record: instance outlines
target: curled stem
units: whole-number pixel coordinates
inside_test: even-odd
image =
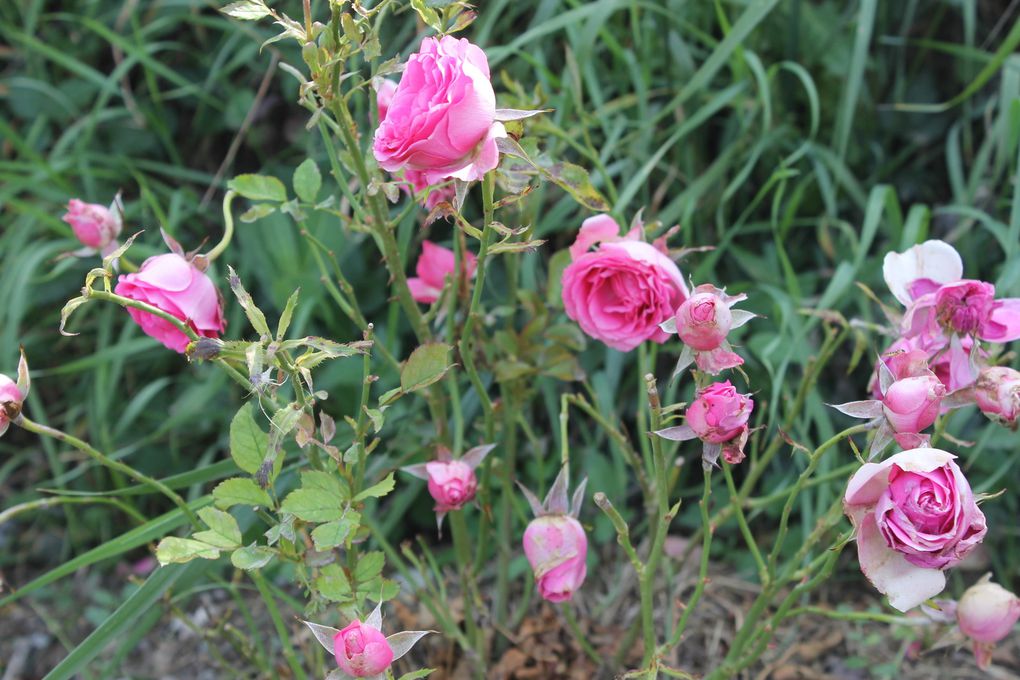
[[[218,244],[206,254],[207,261],[212,262],[224,252],[231,242],[234,230],[234,222],[231,207],[233,200],[237,195],[235,191],[230,190],[225,193],[223,201],[224,234]]]

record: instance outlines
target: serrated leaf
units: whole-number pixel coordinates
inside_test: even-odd
[[[299,299],[300,288],[297,288],[288,299],[279,321],[276,335],[277,341],[282,341],[291,323],[295,309]]]
[[[198,516],[208,526],[210,530],[195,533],[193,538],[221,549],[233,549],[240,546],[242,538],[240,529],[235,518],[227,512],[213,507],[206,507],[198,511]]]
[[[427,4],[424,0],[411,0],[411,6],[417,13],[424,23],[433,29],[438,32],[442,32],[442,23],[438,12]]]
[[[251,200],[261,200],[282,202],[287,200],[287,191],[283,183],[276,177],[254,174],[242,174],[228,181],[227,187],[242,196]]]
[[[295,192],[300,199],[307,203],[315,203],[318,194],[321,189],[322,181],[320,170],[314,160],[309,158],[302,162],[297,168],[294,173],[293,180],[293,184]]]
[[[236,273],[232,267],[228,266],[229,275],[228,279],[231,289],[239,303],[245,312],[254,330],[262,336],[270,336],[269,328],[263,313],[255,304],[251,296],[242,284]]]
[[[276,206],[268,203],[259,203],[254,205],[246,211],[240,215],[240,220],[245,223],[252,223],[271,214],[276,211]]]
[[[251,545],[237,549],[231,555],[231,562],[237,569],[248,570],[258,569],[266,565],[275,556],[275,552],[271,549],[264,546],[259,546],[253,543]]]
[[[216,506],[222,509],[226,509],[236,505],[246,505],[256,507],[272,507],[272,501],[268,493],[257,485],[251,478],[233,478],[224,481],[215,487],[212,493]]]
[[[195,559],[215,559],[219,557],[220,551],[215,547],[197,540],[175,537],[164,537],[157,546],[156,553],[157,559],[162,566],[173,563],[185,563]]]
[[[361,517],[360,513],[348,509],[342,519],[322,524],[315,528],[311,533],[316,551],[324,551],[343,544],[347,538],[359,525]]]
[[[312,488],[321,490],[336,498],[341,502],[346,502],[350,497],[350,491],[346,481],[335,475],[321,471],[305,471],[301,473],[301,488]]]
[[[429,668],[425,668],[403,674],[398,680],[419,680],[428,676],[435,672],[436,669]]]
[[[335,602],[344,602],[352,599],[352,593],[350,583],[342,568],[336,564],[330,564],[323,567],[315,581],[316,589],[322,597]]]
[[[385,561],[384,554],[380,551],[372,551],[364,554],[359,558],[355,570],[354,578],[356,582],[360,584],[373,580],[381,574]]]
[[[417,348],[413,351],[403,366],[400,377],[401,387],[405,392],[409,392],[421,389],[436,382],[442,378],[451,367],[449,358],[451,346],[444,343],[428,343]]]
[[[261,429],[255,420],[252,403],[248,402],[241,407],[232,419],[230,427],[230,455],[240,469],[251,474],[257,472],[265,456],[268,443],[268,434]]]
[[[257,20],[271,15],[269,10],[264,3],[259,0],[241,0],[232,3],[220,9],[222,13],[233,18],[241,20]]]
[[[360,492],[354,499],[355,502],[374,497],[383,497],[395,488],[394,472],[390,472],[382,481]]]
[[[319,488],[299,488],[288,495],[281,505],[281,511],[288,512],[305,521],[312,522],[328,522],[340,519],[343,514],[341,503],[341,499]]]

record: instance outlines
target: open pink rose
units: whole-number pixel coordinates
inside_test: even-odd
[[[426,172],[407,168],[396,175],[407,181],[411,186],[401,185],[402,190],[410,194],[412,187],[415,194],[420,194],[427,189],[429,190],[423,202],[424,207],[430,210],[443,201],[451,202],[456,192],[451,182],[440,186],[434,186],[426,180]],[[380,120],[384,120],[397,89],[397,83],[388,79],[377,79],[376,84],[376,97]]]
[[[619,351],[630,351],[647,339],[663,344],[670,335],[658,326],[671,317],[689,294],[679,269],[666,253],[641,239],[640,229],[634,229],[624,237],[620,237],[618,225],[612,234],[611,225],[617,224],[608,215],[586,220],[571,251],[573,261],[562,274],[562,296],[567,315],[576,321],[586,334]],[[596,241],[600,244],[594,252],[586,252]]]
[[[334,654],[336,662],[342,671],[355,678],[371,677],[380,674],[392,664],[394,654],[386,638],[380,630],[356,619],[334,636]]]
[[[559,602],[571,599],[586,577],[587,540],[584,530],[576,519],[568,515],[545,515],[533,519],[526,528],[523,539],[523,545],[526,556],[532,568],[540,596],[551,602]]]
[[[986,532],[985,517],[977,505],[969,484],[954,460],[955,456],[939,449],[917,448],[894,455],[880,463],[866,463],[850,479],[844,500],[844,510],[856,527],[859,562],[863,573],[879,591],[887,595],[891,606],[905,612],[941,592],[946,584],[942,570],[959,562],[982,540]]]
[[[119,204],[117,198],[109,208],[99,204],[87,203],[75,198],[69,200],[67,210],[62,219],[71,226],[76,238],[90,251],[100,252],[104,254],[116,248],[116,240],[122,230],[122,221],[117,209]]]
[[[980,410],[990,418],[1012,429],[1016,430],[1020,413],[1020,372],[1009,367],[993,366],[982,370],[970,393]]]
[[[435,461],[426,464],[429,493],[436,502],[436,512],[444,512],[459,509],[474,498],[478,484],[474,469],[468,464],[460,460],[452,460],[447,462]]]
[[[148,258],[136,272],[120,276],[114,292],[121,296],[147,303],[182,320],[200,336],[216,338],[226,329],[218,291],[208,276],[180,255],[169,253]],[[189,342],[189,338],[171,323],[152,314],[129,307],[128,312],[146,334],[158,340],[170,349],[184,353]]]
[[[422,253],[416,264],[416,277],[408,278],[408,286],[415,301],[422,303],[430,304],[437,301],[443,290],[447,276],[452,276],[455,270],[455,253],[451,250],[428,241],[422,241]],[[477,266],[477,257],[469,251],[465,250],[463,265],[467,278],[473,277]]]
[[[478,180],[498,165],[499,155],[495,139],[507,136],[504,126],[496,120],[495,95],[491,84],[487,59],[482,50],[465,39],[444,36],[440,39],[425,37],[418,52],[410,56],[398,85],[375,133],[373,151],[380,165],[388,171],[412,170],[422,172],[425,184],[434,184],[451,177],[467,181]]]
[[[715,382],[699,391],[685,413],[685,424],[656,431],[656,435],[674,441],[684,441],[697,438],[704,442],[703,461],[705,465],[716,465],[720,453],[726,462],[734,465],[739,463],[746,457],[743,450],[750,432],[748,423],[755,404],[749,395],[739,393],[729,381]]]
[[[0,373],[0,437],[4,434],[9,426],[11,419],[15,417],[20,411],[24,396],[15,381]]]

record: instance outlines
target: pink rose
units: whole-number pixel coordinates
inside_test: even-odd
[[[976,584],[967,589],[956,607],[956,617],[960,630],[972,640],[974,654],[979,668],[985,670],[990,666],[991,658],[996,643],[1007,637],[1020,617],[1020,599],[1000,585],[991,582],[991,575],[987,574]]]
[[[599,216],[596,227],[606,232],[593,240],[590,226],[595,218],[586,220],[571,251],[573,261],[562,274],[562,297],[567,315],[576,321],[586,334],[619,351],[630,351],[646,340],[662,343],[670,336],[658,326],[671,317],[676,309],[688,297],[688,291],[678,268],[666,253],[640,239],[640,230],[632,230],[626,237],[612,236],[606,228],[613,219],[608,216]],[[584,252],[596,241],[601,242],[596,251]]]
[[[396,174],[409,183],[413,189],[414,195],[429,190],[423,202],[424,207],[430,210],[443,201],[452,202],[456,190],[450,182],[438,187],[434,186],[427,181],[425,172],[408,168]],[[394,81],[387,79],[380,79],[376,81],[377,85],[376,97],[380,120],[384,120],[397,89],[397,85]],[[405,183],[400,186],[405,192],[412,193]]]
[[[571,599],[586,577],[587,540],[584,530],[576,519],[568,515],[543,515],[532,520],[526,528],[523,539],[523,545],[526,556],[532,568],[540,596],[551,602],[560,602]]]
[[[923,351],[915,350],[891,356],[886,363],[894,379],[884,392],[882,399],[884,415],[901,446],[908,448],[922,444],[921,438],[917,437],[919,433],[934,423],[940,411],[941,402],[946,393],[946,388],[934,373],[927,367],[926,355]]]
[[[200,336],[215,338],[225,330],[225,323],[218,291],[208,276],[180,255],[169,253],[148,258],[136,272],[120,276],[114,293],[124,297],[147,303],[182,320]],[[190,341],[187,336],[169,322],[147,312],[128,307],[128,312],[145,333],[163,343],[167,348],[183,353]]]
[[[430,494],[436,502],[435,511],[440,512],[446,512],[459,509],[475,498],[477,487],[477,479],[473,468],[468,464],[460,460],[452,460],[447,462],[435,461],[425,464],[428,477],[428,489]]]
[[[375,676],[386,670],[393,661],[394,654],[386,638],[380,630],[356,619],[346,627],[336,633],[334,637],[334,653],[335,659],[341,670],[351,676],[358,678]]]
[[[24,396],[15,381],[0,373],[0,437],[6,432],[12,419],[16,418],[20,411]]]
[[[86,203],[75,198],[69,201],[67,210],[62,219],[71,226],[76,238],[85,246],[96,251],[105,251],[117,238],[122,228],[121,218],[113,209],[97,204]],[[114,206],[118,203],[115,199]]]
[[[965,387],[974,381],[968,374],[953,375],[950,355],[942,341],[930,342],[919,336],[909,338],[899,338],[884,351],[879,360],[889,367],[891,358],[902,352],[920,350],[924,352],[928,361],[928,367],[945,387],[948,393]],[[881,400],[882,396],[879,380],[877,362],[868,387],[875,399]],[[974,348],[974,342],[969,338],[961,338],[961,348],[966,366],[970,363],[970,354]],[[985,354],[978,348],[979,357]],[[947,409],[943,406],[943,413]]]
[[[441,39],[425,38],[418,52],[410,56],[396,90],[375,133],[373,151],[381,167],[391,172],[408,169],[423,172],[425,184],[434,184],[451,177],[466,181],[477,180],[498,165],[499,155],[495,139],[507,136],[504,126],[496,120],[495,96],[490,80],[487,58],[482,50],[465,39],[445,36]]]
[[[713,286],[711,291],[702,291],[703,286],[698,286],[689,298],[682,303],[676,312],[677,331],[681,341],[696,350],[709,351],[718,348],[725,340],[734,321],[728,305],[715,291]]]
[[[672,441],[684,441],[697,438],[704,442],[703,463],[706,467],[717,464],[720,453],[726,462],[732,465],[739,464],[745,457],[744,450],[750,431],[748,423],[755,404],[749,395],[739,393],[729,381],[714,383],[702,389],[685,412],[685,425],[667,428],[654,432],[659,436]]]
[[[973,280],[962,280],[952,283],[943,285],[934,293],[935,315],[940,325],[948,331],[963,335],[971,335],[979,331],[990,314],[994,304],[995,289],[993,285],[985,282]]]
[[[877,589],[888,596],[890,605],[904,612],[937,595],[946,585],[942,570],[959,562],[982,540],[986,532],[985,517],[977,505],[969,484],[951,454],[937,449],[919,448],[899,453],[880,463],[865,463],[850,479],[844,500],[844,509],[857,529],[858,556],[862,571]]]
[[[970,393],[980,410],[989,417],[1015,430],[1020,416],[1020,372],[1009,367],[993,366],[982,370]]]
[[[422,241],[422,253],[416,264],[416,277],[408,278],[408,286],[415,301],[422,303],[431,304],[438,300],[445,285],[447,276],[452,276],[455,269],[455,253],[451,250],[428,241]],[[473,277],[477,266],[477,257],[469,251],[465,250],[463,266],[467,277]]]

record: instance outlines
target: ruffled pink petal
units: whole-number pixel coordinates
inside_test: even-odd
[[[890,606],[902,612],[906,612],[942,592],[946,583],[944,573],[937,569],[919,567],[908,562],[903,555],[888,547],[876,524],[874,513],[862,512],[851,517],[857,529],[857,539],[858,557],[862,572],[877,589],[888,597]]]
[[[981,338],[990,342],[1003,343],[1012,341],[1020,338],[1020,298],[1010,298],[995,301],[994,305],[989,318],[982,326],[979,332]]]
[[[600,214],[584,220],[574,242],[569,249],[572,260],[576,259],[587,252],[596,243],[607,243],[621,240],[619,225],[613,217],[607,214]]]

